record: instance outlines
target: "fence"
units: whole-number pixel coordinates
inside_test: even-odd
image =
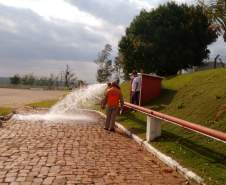
[[[138,106],[127,102],[126,101],[124,106],[130,109],[136,110],[147,115],[147,122],[146,137],[147,141],[149,141],[153,140],[161,135],[161,120],[177,125],[184,128],[198,133],[214,139],[222,142],[226,144],[226,133],[212,129],[187,121],[171,116],[161,113],[144,107]]]

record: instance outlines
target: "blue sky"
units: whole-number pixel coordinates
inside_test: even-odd
[[[163,0],[114,0],[110,1],[102,0],[21,0],[0,0],[0,76],[10,76],[16,74],[33,73],[38,76],[47,75],[51,73],[58,74],[63,70],[66,64],[70,65],[72,70],[76,73],[79,78],[91,82],[95,81],[96,66],[93,62],[97,56],[98,52],[108,43],[112,45],[114,53],[117,54],[117,45],[126,28],[132,20],[139,12],[143,8],[149,10],[167,1]],[[210,46],[213,56],[219,53],[222,54],[226,51],[225,43],[220,38],[219,41]],[[187,1],[185,3],[193,3],[193,0]],[[179,3],[184,2],[183,0],[178,0]]]

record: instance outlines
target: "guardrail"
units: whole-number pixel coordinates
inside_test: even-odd
[[[147,124],[146,137],[147,141],[151,141],[160,136],[161,134],[161,120],[177,125],[184,128],[198,133],[214,139],[222,142],[226,144],[226,133],[212,129],[187,121],[171,116],[162,113],[143,107],[126,102],[125,102],[124,106],[131,109],[136,110],[143,113],[147,115]]]

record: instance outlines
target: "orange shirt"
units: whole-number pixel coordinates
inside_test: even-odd
[[[111,87],[111,88],[107,90],[106,95],[106,102],[109,107],[117,107],[115,108],[119,107],[119,104],[120,100],[122,97],[120,89],[119,89],[115,87]]]

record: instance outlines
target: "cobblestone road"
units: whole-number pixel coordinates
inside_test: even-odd
[[[103,122],[103,118],[95,118],[99,120],[93,123],[69,122],[60,123],[28,122],[18,122],[4,127],[0,129],[0,185],[45,185],[52,184],[56,185],[71,184],[114,184],[122,185],[126,184],[143,185],[171,185],[177,185],[186,184],[186,180],[176,172],[172,170],[139,146],[131,139],[119,133],[110,133],[100,127]]]

